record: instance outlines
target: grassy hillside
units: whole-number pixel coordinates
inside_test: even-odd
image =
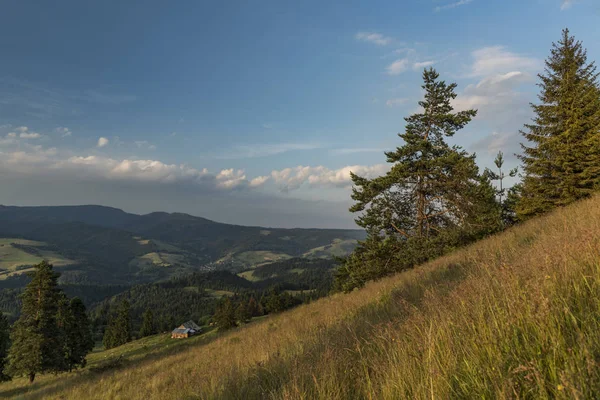
[[[31,270],[30,266],[46,260],[54,264],[57,268],[74,263],[74,261],[68,259],[47,247],[46,243],[28,240],[12,238],[0,238],[0,280],[8,278],[14,274],[26,272]]]
[[[415,269],[368,285],[363,289],[344,295],[336,295],[238,329],[203,344],[198,344],[177,352],[131,363],[112,370],[43,377],[29,387],[23,378],[0,385],[0,396],[20,394],[23,398],[49,398],[286,399],[564,398],[595,398],[600,389],[600,196],[568,208],[562,209]]]

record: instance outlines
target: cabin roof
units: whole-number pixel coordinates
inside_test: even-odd
[[[177,328],[172,331],[173,334],[183,334],[190,333],[191,329],[185,328],[184,329],[180,328]]]
[[[194,321],[190,320],[181,325],[180,328],[183,327],[183,328],[192,329],[196,331],[201,329],[200,328]]]

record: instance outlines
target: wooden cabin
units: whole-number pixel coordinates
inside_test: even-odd
[[[192,330],[188,329],[183,329],[177,328],[172,331],[172,333],[171,338],[175,339],[188,338],[193,335]]]
[[[188,338],[202,331],[202,328],[195,323],[195,322],[191,320],[184,323],[178,327],[173,330],[172,333],[171,338],[175,339]]]

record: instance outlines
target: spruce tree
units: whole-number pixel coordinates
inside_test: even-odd
[[[10,380],[10,376],[4,373],[6,365],[7,357],[10,344],[10,327],[7,319],[5,315],[0,311],[0,382]]]
[[[104,331],[103,336],[102,342],[105,349],[110,349],[116,347],[115,340],[115,329],[116,331],[115,319],[113,315],[110,315],[108,318],[107,324]]]
[[[284,302],[276,288],[272,288],[268,297],[266,301],[266,308],[268,313],[277,313],[283,311],[285,308]]]
[[[14,325],[11,336],[11,345],[8,358],[9,362],[8,371],[11,376],[27,375],[32,383],[37,373],[65,371],[66,367],[64,352],[64,332],[57,324],[57,314],[62,295],[57,283],[59,274],[53,271],[53,267],[45,261],[33,267],[34,271],[31,282],[27,285],[22,296],[22,304],[21,315]]]
[[[230,330],[236,326],[236,320],[235,309],[231,300],[226,296],[218,305],[215,313],[213,318],[217,325],[220,331]]]
[[[502,211],[502,225],[512,225],[515,221],[515,215],[514,204],[512,200],[515,192],[509,188],[508,191],[504,184],[504,179],[507,177],[513,177],[517,176],[518,168],[515,168],[509,171],[507,176],[503,170],[504,162],[504,156],[502,151],[499,151],[494,161],[498,172],[496,172],[486,168],[484,172],[491,181],[498,181],[498,187],[496,192]]]
[[[154,317],[152,311],[147,308],[143,314],[143,319],[139,334],[140,337],[144,337],[152,335],[156,333],[156,329],[154,321]]]
[[[522,147],[524,153],[520,156],[523,165],[524,175],[521,198],[517,206],[518,216],[522,219],[546,212],[558,206],[563,206],[579,199],[587,197],[597,188],[600,181],[600,93],[598,85],[598,75],[594,62],[587,62],[587,53],[582,44],[569,34],[569,29],[564,29],[559,43],[553,43],[550,57],[546,60],[544,73],[539,75],[541,92],[538,96],[540,103],[531,105],[535,115],[531,124],[525,125],[525,130],[521,132],[526,140]]]
[[[252,314],[251,314],[249,309],[247,303],[242,299],[238,305],[235,312],[236,319],[242,324],[246,323],[252,318]]]
[[[132,325],[131,318],[130,305],[129,301],[125,299],[122,302],[119,308],[117,316],[117,326],[118,326],[116,338],[118,345],[121,345],[130,342],[132,339]]]
[[[351,198],[356,201],[349,211],[362,214],[355,221],[367,231],[367,239],[361,242],[353,254],[347,258],[337,273],[335,287],[346,291],[364,284],[367,280],[377,278],[415,265],[455,247],[495,231],[499,228],[499,208],[494,196],[494,190],[487,176],[479,174],[474,155],[470,155],[458,146],[449,146],[445,140],[466,126],[476,114],[476,110],[454,112],[451,102],[456,98],[456,84],[447,84],[439,79],[439,74],[432,68],[423,71],[425,98],[419,102],[422,111],[406,118],[405,132],[398,135],[405,143],[394,151],[385,153],[392,169],[385,175],[371,180],[351,173],[354,186]]]
[[[75,297],[68,302],[68,314],[65,326],[66,348],[66,355],[67,367],[70,372],[73,368],[85,367],[87,362],[86,357],[93,350],[94,344],[90,323],[87,315],[85,306],[79,298]]]
[[[262,315],[263,314],[259,312],[259,306],[257,302],[253,296],[249,299],[247,306],[247,310],[250,317],[250,318],[255,317]]]
[[[131,341],[132,339],[132,333],[130,309],[130,304],[125,298],[120,304],[115,315],[111,315],[106,329],[104,334],[103,341],[104,347],[108,349],[120,346]]]

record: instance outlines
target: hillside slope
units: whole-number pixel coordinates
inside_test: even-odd
[[[595,398],[600,389],[600,196],[559,210],[412,270],[368,285],[363,289],[344,295],[336,295],[227,333],[207,343],[180,350],[165,347],[162,353],[139,359],[118,369],[96,372],[85,371],[70,375],[44,376],[29,387],[24,379],[0,385],[0,396],[21,396],[25,398],[47,398],[280,399],[563,398]]]

